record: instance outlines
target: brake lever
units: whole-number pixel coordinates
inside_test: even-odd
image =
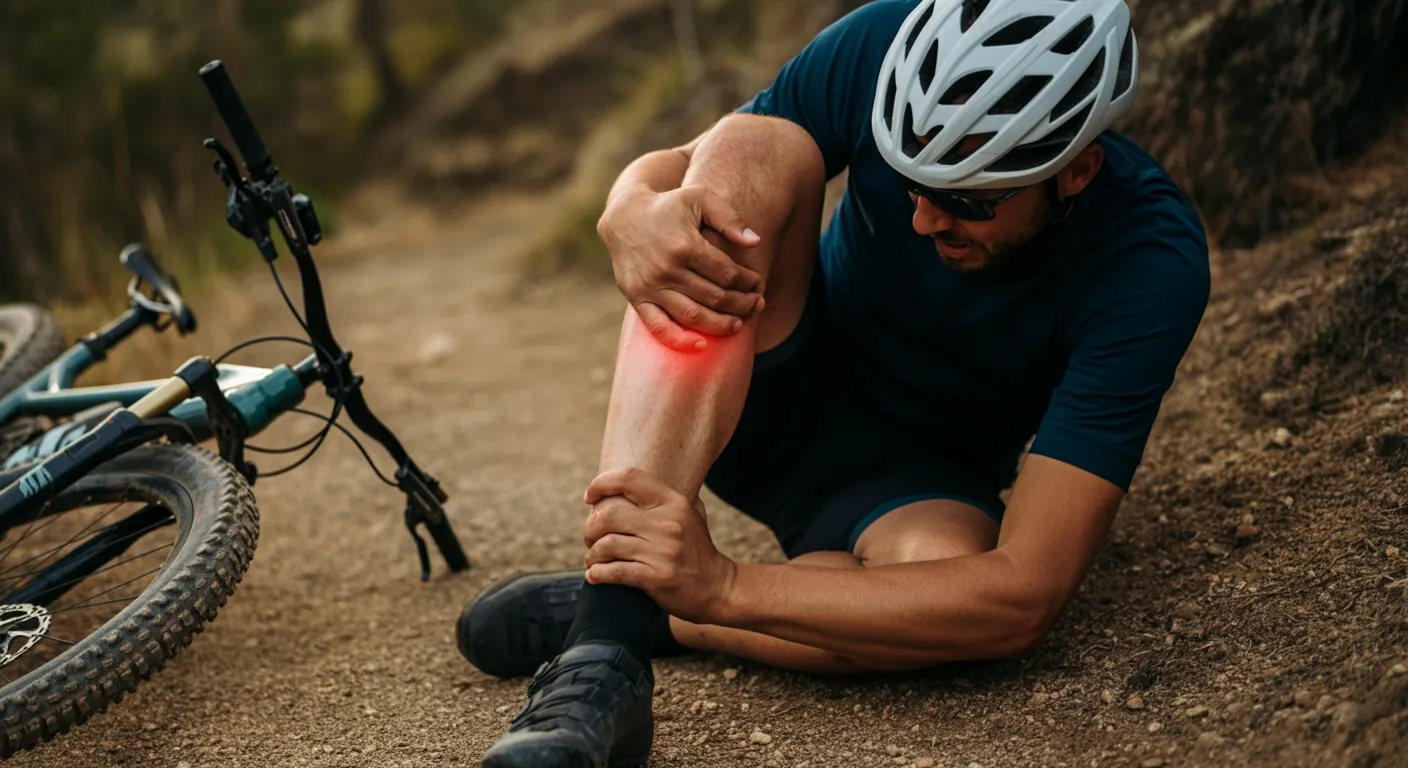
[[[225,396],[218,383],[219,369],[208,357],[195,357],[185,364],[173,374],[185,381],[193,394],[205,401],[207,409],[207,423],[217,442],[221,458],[237,469],[251,485],[255,484],[258,474],[257,466],[245,458],[245,441],[250,433],[241,413]]]

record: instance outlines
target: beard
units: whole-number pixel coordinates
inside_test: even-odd
[[[996,271],[1006,267],[1022,263],[1024,254],[1029,253],[1028,245],[1052,224],[1057,217],[1054,209],[1046,205],[1039,217],[1022,231],[1013,233],[999,241],[981,242],[954,231],[948,231],[932,236],[942,265],[959,272],[970,273]],[[938,249],[939,244],[953,249],[966,248],[968,252],[956,259]]]

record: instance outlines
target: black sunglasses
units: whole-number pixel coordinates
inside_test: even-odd
[[[978,222],[991,221],[996,217],[996,206],[1014,197],[1026,188],[1021,187],[1004,191],[999,194],[991,196],[979,196],[914,185],[909,188],[910,193],[928,201],[937,208],[955,219]]]

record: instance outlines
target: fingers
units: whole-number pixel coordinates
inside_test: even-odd
[[[696,351],[704,349],[708,344],[701,334],[683,329],[663,308],[648,302],[639,302],[633,306],[642,323],[655,338],[667,346],[682,351]]]
[[[619,534],[647,538],[657,537],[666,532],[667,526],[659,510],[649,510],[643,509],[621,498],[608,499],[596,504],[584,523],[583,532],[583,543],[590,549],[603,537],[613,534]]]
[[[642,561],[647,549],[647,543],[642,538],[616,533],[604,535],[589,548],[584,561],[587,568],[597,564],[621,560],[626,561]]]
[[[605,497],[612,496],[623,496],[634,505],[643,509],[650,509],[661,505],[672,498],[681,495],[652,473],[632,467],[604,471],[589,484],[584,499],[587,504],[595,504]]]
[[[721,247],[724,243],[717,234],[707,231],[701,234],[701,242],[697,243],[690,256],[689,267],[713,283],[723,288],[735,290],[755,297],[759,296],[763,283],[762,277],[756,272],[739,264],[726,252]]]
[[[678,289],[661,290],[654,299],[670,316],[672,320],[688,330],[719,336],[731,335],[743,329],[743,320],[730,314],[724,314],[708,308]],[[713,287],[707,285],[704,281],[691,273],[691,277],[680,281],[688,283],[692,280],[697,280],[696,293],[713,293]]]
[[[741,216],[733,206],[717,194],[706,189],[699,200],[702,221],[738,245],[748,247],[756,246],[760,241],[760,237],[745,225]]]
[[[637,562],[627,561],[616,561],[614,562],[596,564],[587,569],[586,577],[588,582],[592,584],[617,584],[644,589],[651,580],[652,570],[649,566]]]

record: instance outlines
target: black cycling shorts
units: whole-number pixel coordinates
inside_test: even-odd
[[[999,495],[1011,471],[971,464],[937,447],[932,437],[879,417],[847,375],[836,349],[824,306],[824,289],[819,281],[813,283],[806,309],[794,332],[780,345],[757,356],[745,406],[734,435],[706,477],[706,485],[714,494],[771,529],[789,558],[813,551],[852,551],[863,530],[888,512],[919,500],[958,499],[979,508],[1000,524],[1005,507]]]

